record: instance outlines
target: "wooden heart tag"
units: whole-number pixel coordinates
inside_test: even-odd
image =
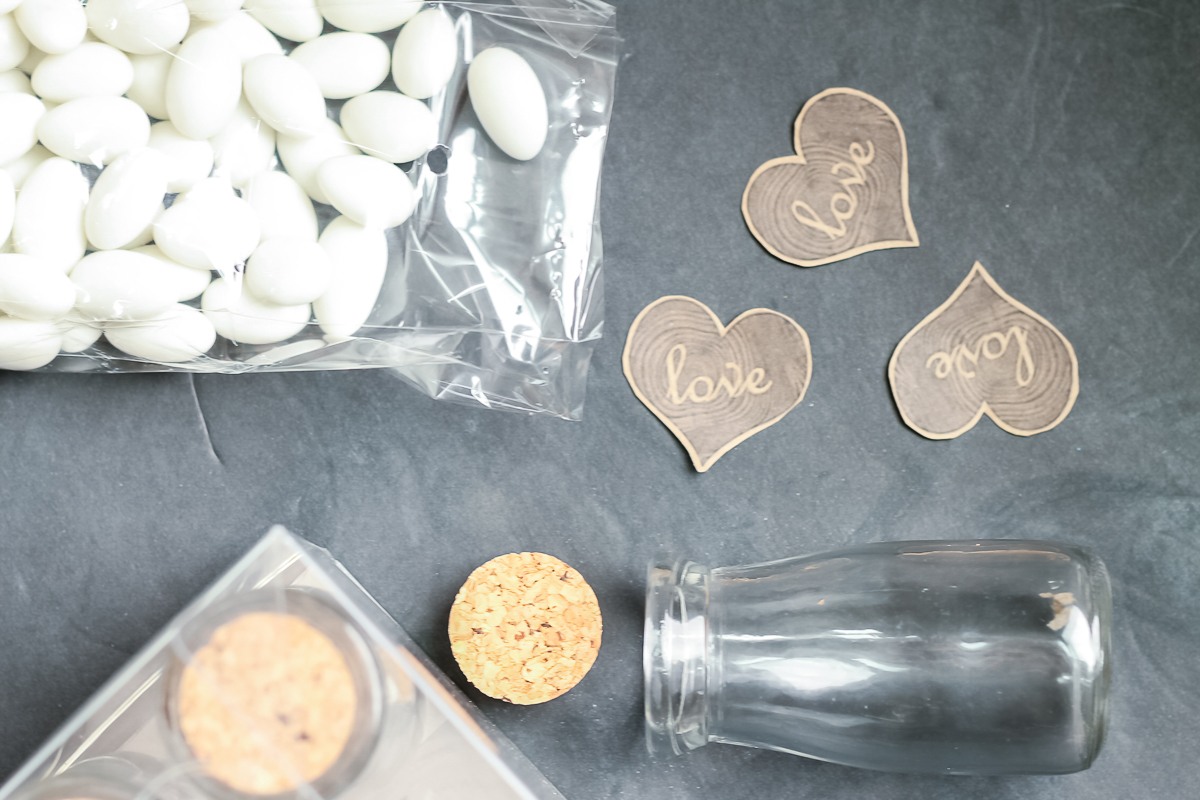
[[[750,231],[769,252],[781,259],[805,267],[819,266],[878,249],[919,246],[919,241],[909,210],[907,144],[902,125],[888,106],[871,95],[849,88],[829,88],[809,100],[800,111],[794,126],[794,144],[797,155],[773,159],[760,166],[751,177],[743,194],[742,211]]]
[[[776,311],[760,308],[744,312],[726,327],[706,305],[687,296],[665,296],[641,310],[630,329],[623,356],[623,370],[636,396],[665,424],[686,448],[697,471],[703,472],[736,445],[780,420],[803,399],[811,376],[811,350],[807,334],[794,320]]]
[[[1071,411],[1079,391],[1078,363],[1072,345],[1051,323],[1006,293],[977,261],[968,276],[943,305],[936,309],[902,339],[892,355],[888,372],[893,395],[904,422],[928,439],[952,439],[972,428],[985,413],[1003,430],[1026,437],[1056,427]]]

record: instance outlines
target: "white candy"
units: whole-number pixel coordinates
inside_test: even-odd
[[[39,96],[46,100],[62,103],[83,97],[102,96],[120,96],[129,89],[133,81],[133,67],[127,55],[112,46],[101,43],[84,43],[68,53],[48,56],[39,63],[32,76],[32,87]]]
[[[52,321],[64,318],[76,303],[75,289],[70,279],[64,274],[39,262],[35,257],[13,253],[0,255],[0,311],[22,319]]]
[[[188,191],[199,181],[209,176],[214,164],[214,154],[212,145],[206,140],[196,140],[183,136],[170,121],[161,121],[151,126],[148,147],[161,153],[166,159],[168,174],[167,192],[174,193]]]
[[[148,115],[160,120],[170,119],[166,103],[166,86],[167,78],[175,57],[171,51],[147,55],[130,55],[130,59],[133,70],[133,81],[126,93],[127,97],[140,105]]]
[[[227,177],[235,188],[243,189],[252,176],[264,170],[270,169],[274,161],[276,146],[276,131],[258,118],[248,102],[242,98],[229,121],[211,140],[214,151],[215,175]]]
[[[395,92],[375,91],[354,98],[346,102],[341,111],[341,123],[350,141],[367,153],[389,162],[402,163],[418,159],[437,144],[437,124],[430,109],[422,102]]]
[[[77,0],[25,0],[12,12],[31,45],[48,54],[59,54],[68,52],[81,44],[87,32],[88,24],[84,6]]]
[[[0,16],[0,69],[8,70],[23,64],[31,50],[30,43],[21,30],[14,16],[6,13]]]
[[[328,253],[316,242],[299,239],[279,238],[263,241],[248,260],[243,288],[263,303],[286,306],[310,303],[322,295],[329,286],[333,267]]]
[[[23,156],[32,149],[38,140],[37,125],[45,113],[45,105],[33,95],[21,93],[0,94],[0,164],[7,164]]]
[[[403,24],[417,13],[423,5],[423,1],[407,2],[403,0],[318,0],[318,6],[324,18],[336,27],[349,31],[376,33],[393,29]]]
[[[384,280],[388,258],[387,240],[383,230],[364,227],[343,216],[332,220],[320,237],[320,244],[330,256],[334,269],[330,287],[312,306],[322,330],[327,334],[339,337],[353,336],[365,323],[374,307]]]
[[[54,157],[47,149],[40,145],[36,145],[22,156],[5,164],[0,168],[8,174],[12,180],[14,186],[17,190],[21,189],[28,175],[47,159]]]
[[[159,215],[165,211],[164,207],[160,202],[156,208],[153,220],[141,231],[135,237],[119,248],[125,250],[134,250],[149,244],[153,239],[153,221],[156,221]],[[89,239],[88,250],[100,250]],[[86,225],[86,212],[85,214],[85,227]]]
[[[59,351],[62,337],[54,322],[24,320],[13,317],[0,318],[0,369],[17,370],[33,370],[46,365],[56,357]]]
[[[390,58],[386,44],[379,38],[369,34],[349,32],[335,32],[318,37],[294,49],[289,57],[303,66],[316,79],[323,97],[333,99],[345,99],[369,92],[379,86],[388,75]]]
[[[115,250],[93,252],[82,259],[71,272],[71,278],[76,288],[76,308],[84,319],[110,321],[154,319],[175,303],[175,288],[168,275],[152,257],[132,251]]]
[[[320,166],[317,173],[319,185],[333,206],[346,217],[364,226],[378,228],[389,228],[399,225],[411,215],[415,203],[414,188],[407,175],[394,164],[366,155],[359,156],[351,155],[330,159]]]
[[[545,93],[537,77],[527,62],[517,53],[502,47],[491,47],[476,55],[468,70],[468,89],[473,109],[485,131],[499,148],[514,159],[525,161],[533,158],[542,150],[548,131],[548,113]]]
[[[283,48],[275,36],[249,13],[239,10],[228,18],[218,22],[194,22],[189,32],[189,37],[195,35],[204,30],[217,30],[222,38],[226,40],[237,53],[243,66],[252,59],[263,54],[283,54]]]
[[[65,318],[57,322],[56,326],[62,337],[59,351],[67,353],[75,353],[83,351],[94,344],[103,333],[102,326],[94,321],[84,319],[77,311],[71,311]]]
[[[394,46],[392,66],[393,76],[398,89],[406,95],[418,99],[426,99],[439,92],[447,85],[458,62],[458,47],[453,20],[440,8],[432,8],[418,14],[401,29]]]
[[[150,148],[143,148],[128,153],[117,159],[101,173],[95,182],[85,214],[85,228],[88,240],[96,250],[115,250],[126,246],[144,233],[161,210],[170,171],[170,163],[162,153]]]
[[[212,274],[208,269],[190,267],[170,258],[156,245],[145,245],[137,248],[134,252],[149,256],[159,262],[168,278],[175,288],[175,299],[181,302],[189,300],[201,295],[211,282]]]
[[[101,40],[129,54],[150,55],[172,50],[180,43],[188,30],[190,21],[188,7],[180,0],[88,0],[86,14],[89,28]]]
[[[105,336],[114,347],[130,355],[157,362],[174,363],[189,361],[206,353],[215,344],[216,332],[213,325],[201,311],[184,305],[177,304],[170,307],[158,318],[134,324],[124,324],[106,327]]]
[[[241,63],[239,55],[217,30],[206,30],[189,37],[181,46],[169,72],[166,85],[166,103],[170,119],[179,131],[190,138],[210,139],[223,129],[233,116],[241,95]]]
[[[18,69],[13,68],[5,71],[0,72],[0,93],[19,92],[29,94],[34,94],[29,77]]]
[[[32,46],[29,46],[27,54],[23,60],[19,63],[18,68],[30,76],[36,67],[48,54]]]
[[[34,256],[49,267],[67,274],[83,257],[86,246],[84,214],[88,201],[88,181],[77,164],[63,158],[48,158],[27,176],[17,197],[12,238],[15,251]]]
[[[199,182],[193,190],[177,198],[175,203],[160,216],[154,227],[154,239],[164,253],[180,263],[196,268],[215,269],[225,273],[246,259],[260,243],[260,230],[256,215],[249,204],[235,195],[227,180],[220,178],[209,178]]]
[[[85,97],[65,103],[46,113],[38,122],[37,135],[42,144],[57,155],[74,161],[99,165],[108,164],[124,153],[144,146],[148,143],[150,124],[147,115],[135,102],[123,97]]]
[[[225,279],[218,279],[212,283],[202,298],[201,308],[220,335],[235,342],[250,344],[268,344],[286,340],[303,330],[311,315],[310,305],[278,306],[261,303],[245,292],[238,293]]]
[[[12,228],[15,211],[16,190],[12,179],[8,172],[0,170],[0,246],[8,243]]]
[[[260,223],[261,237],[264,242],[277,238],[293,238],[315,243],[317,239],[318,223],[311,199],[301,186],[289,175],[281,171],[267,170],[257,174],[247,183],[242,196],[256,211]]]
[[[278,154],[286,170],[316,202],[328,203],[328,199],[317,182],[317,171],[321,164],[333,157],[361,154],[360,150],[347,143],[345,134],[340,126],[327,119],[317,134],[308,138],[284,136],[278,136]]]
[[[185,0],[187,8],[195,19],[206,22],[220,22],[234,15],[242,6],[242,0]]]
[[[8,14],[21,4],[21,0],[0,0],[0,14]]]
[[[315,0],[246,0],[244,6],[247,11],[272,32],[288,40],[299,42],[305,42],[320,37],[324,22]]]
[[[326,118],[325,102],[315,78],[300,64],[283,55],[261,55],[246,64],[243,78],[245,96],[260,118],[280,133],[291,136],[311,136],[320,131]]]

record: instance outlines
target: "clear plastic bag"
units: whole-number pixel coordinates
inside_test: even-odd
[[[438,146],[416,161],[401,166],[416,188],[416,208],[404,224],[387,230],[388,264],[382,288],[366,324],[351,336],[329,336],[312,318],[296,336],[270,344],[245,344],[218,336],[212,348],[198,358],[175,364],[129,355],[103,338],[78,353],[63,352],[41,370],[65,372],[187,371],[220,373],[385,368],[432,397],[488,407],[572,418],[580,417],[590,353],[602,327],[601,239],[598,212],[600,174],[612,103],[618,41],[612,7],[598,0],[516,0],[509,2],[433,2],[452,16],[460,57],[447,87],[427,101],[438,123]],[[528,162],[512,159],[493,142],[475,116],[467,89],[467,69],[475,54],[496,45],[514,50],[529,63],[546,93],[550,128],[541,152]],[[236,292],[244,292],[242,264],[216,273]],[[155,322],[97,320],[91,327],[132,329]],[[331,206],[314,202],[321,230],[339,213]],[[328,100],[327,115],[338,121],[345,100]],[[398,31],[378,34],[391,50]],[[397,90],[390,74],[376,90]],[[84,165],[85,175],[94,182],[100,170]],[[184,304],[199,308],[199,297]]]

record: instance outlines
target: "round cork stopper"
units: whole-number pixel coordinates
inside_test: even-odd
[[[353,730],[357,701],[355,684],[342,654],[331,640],[299,617],[284,613],[256,612],[242,615],[216,629],[208,643],[197,650],[183,672],[179,690],[179,724],[186,742],[208,773],[240,793],[268,796],[297,788],[298,779],[311,783],[337,762]]]
[[[472,572],[457,594],[450,613],[449,632],[454,656],[467,678],[485,694],[512,703],[525,705],[546,702],[573,688],[593,666],[601,643],[602,619],[595,593],[580,574],[562,561],[546,554],[528,552],[504,555],[487,562]]]

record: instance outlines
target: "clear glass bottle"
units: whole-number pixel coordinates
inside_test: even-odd
[[[652,564],[648,577],[644,658],[646,739],[652,754],[680,754],[712,741],[777,750],[847,765],[896,772],[987,775],[1070,773],[1088,768],[1103,745],[1108,705],[1111,592],[1105,565],[1084,548],[1058,543],[1013,540],[880,543],[762,564],[711,569],[685,560]]]

